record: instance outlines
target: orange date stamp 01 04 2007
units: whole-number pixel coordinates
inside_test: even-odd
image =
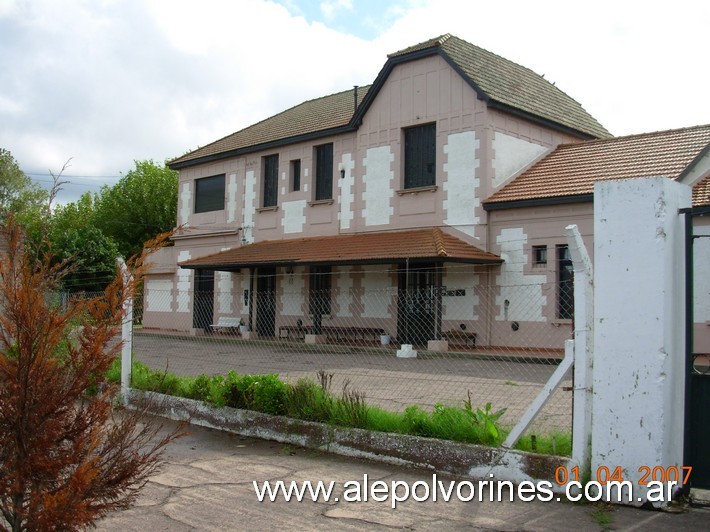
[[[692,466],[649,466],[643,465],[638,468],[639,477],[638,486],[647,486],[650,482],[659,483],[667,483],[672,482],[679,486],[687,484],[692,471]],[[590,480],[594,480],[600,484],[605,484],[611,482],[624,482],[625,480],[621,466],[617,466],[612,468],[607,466],[599,466],[596,471],[596,475],[592,474]],[[580,478],[579,467],[575,466],[569,469],[564,466],[558,466],[555,471],[554,480],[559,485],[564,485],[571,481],[580,482]]]

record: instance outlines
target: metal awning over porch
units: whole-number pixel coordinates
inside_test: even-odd
[[[454,262],[474,264],[495,265],[504,262],[499,256],[482,250],[438,228],[434,227],[425,229],[287,239],[260,242],[241,246],[226,251],[178,263],[181,268],[226,271],[234,271],[243,268],[306,265],[318,265],[388,264],[416,262]]]

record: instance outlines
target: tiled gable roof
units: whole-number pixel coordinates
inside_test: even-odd
[[[466,80],[488,104],[510,112],[518,112],[530,118],[537,118],[593,138],[609,137],[609,132],[602,126],[575,101],[541,76],[526,68],[453,36],[446,34],[390,55],[378,79],[384,81],[390,69],[400,62],[417,59],[417,53],[440,53]],[[169,164],[176,168],[250,151],[265,149],[274,143],[285,143],[357,127],[357,116],[361,116],[375,97],[378,87],[366,98],[373,85],[357,88],[358,109],[356,111],[354,89],[307,101],[173,160]]]
[[[702,180],[693,187],[693,193],[692,202],[693,206],[710,206],[710,175]]]
[[[447,34],[390,55],[390,57],[398,57],[432,48],[438,47],[477,89],[480,95],[500,104],[550,121],[587,134],[595,138],[605,138],[612,135],[590,115],[580,104],[543,77],[529,69],[454,36]]]
[[[180,263],[181,268],[237,268],[255,266],[293,264],[343,264],[374,263],[385,264],[405,261],[409,259],[462,262],[486,264],[497,264],[502,262],[499,256],[483,251],[435,227],[429,229],[341,235],[266,241],[249,244],[211,255],[197,258]]]
[[[593,194],[594,183],[599,180],[662,176],[677,179],[710,143],[710,125],[700,126],[570,144],[564,143],[482,203],[490,210],[504,203],[556,198],[560,199]]]
[[[267,145],[272,142],[299,137],[319,132],[340,128],[348,125],[355,111],[355,90],[357,90],[358,106],[362,101],[371,86],[365,86],[307,101],[189,153],[170,161],[170,165],[179,165],[187,161],[199,160],[220,154]]]

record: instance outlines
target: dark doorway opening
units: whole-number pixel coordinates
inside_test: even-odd
[[[275,268],[259,268],[257,275],[256,306],[256,331],[260,337],[275,337],[276,294],[276,272]]]
[[[210,270],[201,270],[197,269],[194,274],[195,282],[193,314],[193,328],[202,329],[208,332],[212,331],[210,325],[214,323],[213,319],[214,307],[214,271]]]

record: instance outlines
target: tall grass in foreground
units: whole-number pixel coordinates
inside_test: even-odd
[[[431,412],[415,405],[407,407],[404,412],[394,412],[375,406],[367,405],[365,395],[352,388],[348,380],[339,393],[332,391],[332,374],[321,371],[317,375],[317,380],[303,378],[294,383],[287,383],[280,380],[276,374],[258,375],[240,375],[232,370],[226,375],[177,376],[169,372],[152,370],[140,362],[134,362],[132,387],[140,390],[153,391],[202,401],[217,407],[226,406],[345,427],[353,427],[373,431],[413,435],[476,444],[500,446],[508,432],[499,426],[498,419],[503,411],[493,412],[490,403],[483,408],[476,408],[467,401],[462,401],[462,407],[437,404]],[[546,454],[571,455],[571,436],[565,432],[535,436],[525,435],[515,448]],[[109,370],[108,379],[115,381],[120,380],[120,360]]]

